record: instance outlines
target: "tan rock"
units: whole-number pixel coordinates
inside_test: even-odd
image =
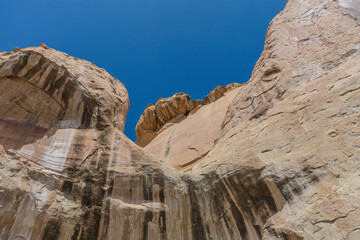
[[[120,237],[126,239],[156,238],[168,234],[189,238],[192,234],[187,231],[185,225],[174,230],[166,221],[175,222],[182,218],[185,222],[189,221],[185,209],[166,217],[168,209],[164,192],[172,192],[173,198],[186,190],[176,172],[165,170],[145,152],[125,137],[122,132],[128,108],[127,92],[121,83],[89,62],[71,57],[63,53],[42,46],[38,48],[27,48],[15,53],[0,56],[0,143],[8,151],[0,156],[0,235],[0,239],[113,239]],[[176,208],[177,204],[171,200],[170,204]],[[181,204],[186,204],[186,193]],[[172,189],[179,181],[176,192]]]
[[[128,105],[126,89],[104,71],[89,63],[43,47],[25,49],[0,56],[0,143],[7,151],[0,156],[0,239],[180,239],[359,239],[360,195],[360,130],[359,126],[360,56],[360,40],[357,1],[290,0],[286,7],[270,24],[263,53],[255,67],[250,82],[227,93],[183,118],[185,106],[192,103],[184,96],[175,96],[173,101],[159,100],[159,110],[154,106],[153,113],[161,115],[160,128],[155,123],[157,136],[144,148],[164,150],[169,149],[174,161],[154,156],[126,138],[122,131]],[[186,151],[186,146],[194,146],[199,152],[209,150],[207,154],[191,163],[190,149]],[[167,166],[179,166],[180,172]],[[210,139],[216,139],[212,146]]]
[[[190,101],[189,95],[182,93],[175,93],[172,97],[166,98],[159,98],[156,105],[149,104],[140,118],[136,126],[136,133],[137,139],[136,143],[140,146],[145,146],[156,136],[158,131],[167,123],[172,120],[177,120],[182,116],[188,115],[188,114],[199,106],[203,104],[200,100]]]
[[[207,95],[204,99],[204,104],[209,104],[216,101],[217,100],[223,96],[224,96],[225,93],[234,89],[242,85],[237,83],[233,83],[225,86],[218,86]]]
[[[359,117],[359,66],[355,63],[359,61],[360,38],[358,20],[358,1],[300,1],[292,0],[287,4],[286,9],[273,20],[269,28],[263,53],[255,67],[250,81],[241,88],[227,112],[221,135],[208,153],[191,165],[192,171],[191,176],[196,179],[197,192],[202,200],[198,207],[204,210],[201,218],[214,239],[356,239],[360,236],[354,219],[360,217],[360,206],[357,200],[360,196],[359,165],[358,123]],[[174,141],[167,138],[160,140],[161,134],[144,148],[156,154],[167,149],[179,148],[179,142],[185,142],[192,138],[182,136],[181,140]],[[243,227],[239,232],[219,230],[230,222]],[[215,223],[207,220],[214,218],[214,212],[219,212],[225,216]],[[183,151],[175,163],[180,163],[186,156]],[[194,131],[196,125],[190,130],[183,131],[183,133]],[[163,163],[171,165],[166,159]],[[193,117],[200,115],[200,110]]]
[[[169,126],[161,131],[144,149],[153,154],[157,158],[163,160],[165,164],[178,169],[189,170],[194,164],[208,153],[214,146],[216,141],[221,135],[221,126],[224,120],[227,108],[232,101],[239,89],[235,89],[232,91],[228,92],[215,102],[201,107],[197,112],[178,122]]]
[[[211,181],[209,175],[213,172],[221,176],[226,188],[232,190],[237,185],[242,185],[241,181],[253,182],[252,186],[260,186],[265,183],[264,192],[269,191],[274,205],[269,201],[262,206],[268,206],[267,212],[270,216],[266,221],[260,220],[261,216],[250,211],[241,209],[247,231],[249,239],[305,239],[356,239],[359,235],[353,219],[360,217],[360,206],[357,200],[360,196],[359,163],[358,132],[359,108],[359,66],[355,63],[360,60],[360,38],[358,21],[353,17],[358,8],[344,8],[344,2],[351,6],[355,1],[301,1],[291,0],[286,7],[270,24],[263,53],[255,67],[250,81],[240,89],[238,94],[228,109],[222,136],[212,150],[192,168],[194,176],[204,176],[204,184]],[[257,190],[254,187],[248,197],[242,197],[248,194],[234,191],[233,199],[242,199],[244,205],[248,204],[258,208],[263,197],[251,199]],[[207,200],[200,207],[204,208],[215,199],[211,197],[213,187],[209,183],[205,188],[203,198]],[[258,223],[262,230],[258,237],[254,233]],[[246,173],[248,180],[244,180],[238,172]],[[207,219],[212,215],[206,213],[202,219]]]
[[[49,49],[49,47],[43,43],[38,46],[41,47],[45,49]]]
[[[162,131],[186,118],[186,116],[193,114],[205,104],[209,104],[221,98],[227,92],[240,86],[242,84],[235,83],[224,86],[218,86],[207,95],[204,100],[196,100],[190,101],[190,96],[183,93],[177,93],[168,98],[159,98],[156,105],[149,104],[146,108],[144,112],[140,117],[136,127],[136,134],[137,138],[136,142],[139,146],[144,147],[150,142]]]
[[[129,106],[127,91],[123,85],[104,70],[99,68],[87,61],[71,57],[64,53],[43,46],[38,48],[34,47],[26,48],[12,55],[3,56],[0,60],[0,76],[2,83],[1,90],[1,113],[2,119],[14,119],[18,121],[10,124],[24,124],[18,122],[25,119],[31,119],[31,123],[35,124],[33,128],[46,128],[55,124],[86,128],[103,128],[108,125],[113,125],[123,131],[126,116]],[[30,131],[42,132],[40,129],[34,129]],[[7,91],[10,87],[17,90]],[[34,112],[30,118],[28,112]]]

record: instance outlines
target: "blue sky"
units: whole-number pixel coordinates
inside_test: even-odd
[[[254,66],[262,51],[267,27],[272,18],[284,8],[286,0],[275,1],[263,0],[246,1],[242,0],[106,0],[99,1],[89,0],[46,0],[29,1],[10,0],[0,2],[0,14],[2,18],[0,45],[0,51],[12,51],[14,46],[19,47],[37,46],[42,43],[76,57],[86,59],[103,68],[124,83],[129,93],[131,105],[125,128],[125,134],[135,141],[135,124],[148,103],[156,103],[157,98],[171,96],[177,92],[184,92],[190,95],[192,99],[202,99],[214,88],[219,85],[224,85],[234,82],[247,82]]]

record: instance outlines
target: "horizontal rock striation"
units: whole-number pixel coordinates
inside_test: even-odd
[[[163,121],[153,129],[159,134],[143,149],[131,141],[122,133],[128,105],[126,90],[122,84],[94,65],[48,48],[44,45],[37,48],[16,49],[10,53],[0,52],[0,239],[62,240],[83,239],[197,239],[292,239],[359,239],[360,195],[360,172],[359,82],[360,40],[357,1],[332,1],[320,0],[310,1],[290,0],[285,9],[270,23],[263,52],[255,67],[250,81],[241,87],[222,93],[220,89],[214,91],[208,103],[181,120],[176,118],[191,111],[186,106],[191,103],[186,94],[175,95],[173,101],[161,100]],[[168,155],[150,154],[155,150]],[[193,156],[189,152],[199,152],[200,157]],[[213,135],[209,129],[216,129]]]

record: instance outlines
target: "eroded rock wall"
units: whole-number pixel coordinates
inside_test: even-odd
[[[151,140],[155,138],[160,130],[168,123],[175,123],[182,120],[187,115],[193,111],[196,111],[204,103],[198,100],[190,101],[190,96],[186,94],[182,93],[175,93],[172,97],[166,98],[158,98],[156,105],[149,104],[146,108],[144,112],[140,117],[135,130],[137,138],[136,142],[139,146],[143,147],[147,145]]]
[[[359,239],[358,221],[353,219],[358,218],[360,213],[358,200],[360,192],[359,169],[360,160],[359,143],[359,94],[360,87],[358,62],[360,45],[359,23],[356,14],[358,1],[302,1],[290,0],[284,11],[273,20],[269,27],[263,53],[255,67],[250,81],[243,86],[228,109],[226,118],[223,124],[223,134],[211,151],[193,167],[193,175],[206,176],[211,172],[219,172],[224,180],[230,171],[221,169],[232,169],[240,180],[245,171],[239,170],[247,166],[261,172],[256,179],[248,182],[265,184],[270,192],[276,208],[268,204],[267,218],[261,217],[264,221],[252,220],[256,214],[247,213],[247,207],[240,208],[253,224],[261,226],[261,239]],[[247,206],[253,206],[250,198]],[[235,188],[236,182],[229,185]]]
[[[148,105],[140,117],[135,130],[137,138],[136,142],[140,147],[144,147],[147,145],[163,131],[168,128],[184,120],[188,115],[192,115],[203,106],[214,102],[225,95],[228,92],[242,85],[237,83],[233,83],[225,86],[218,86],[213,90],[202,100],[190,100],[190,96],[184,93],[176,93],[172,96],[168,98],[159,98],[155,105],[149,103]],[[223,105],[224,112],[227,106]]]
[[[238,87],[225,93],[219,90],[222,94],[217,95],[218,99],[210,104],[202,105],[194,114],[190,114],[185,118],[184,116],[179,122],[169,122],[157,133],[156,137],[147,144],[144,149],[155,156],[156,158],[160,159],[167,165],[183,171],[188,171],[213,148],[222,131],[221,126],[225,118],[227,108],[238,92]],[[217,88],[215,92],[218,92],[217,90],[222,88]],[[215,99],[214,93],[212,98]]]
[[[0,239],[210,239],[359,239],[360,195],[360,141],[359,112],[360,70],[358,65],[360,44],[357,1],[342,0],[338,1],[308,1],[290,0],[285,9],[270,23],[263,53],[255,67],[249,82],[202,107],[177,125],[170,126],[157,136],[187,121],[188,130],[196,134],[202,134],[189,127],[204,116],[202,109],[213,109],[231,93],[234,95],[224,109],[216,140],[207,153],[185,169],[176,170],[162,157],[156,157],[129,140],[122,132],[128,106],[126,88],[103,70],[83,60],[76,59],[43,46],[38,48],[18,49],[10,53],[1,52],[0,61],[0,203]],[[185,136],[169,143],[170,149],[184,140]]]
[[[89,62],[71,57],[42,45],[38,48],[16,49],[11,53],[2,53],[0,60],[1,107],[0,170],[0,239],[119,239],[144,239],[191,238],[191,233],[187,230],[190,221],[187,187],[173,170],[165,169],[147,153],[129,140],[122,133],[128,107],[128,98],[126,90],[120,82]],[[180,221],[179,225],[169,224]],[[175,210],[169,215],[169,209]]]

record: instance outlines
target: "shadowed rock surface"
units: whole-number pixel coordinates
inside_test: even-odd
[[[166,106],[161,109],[162,121],[147,121],[152,117],[143,117],[143,130],[151,129],[156,134],[143,149],[131,141],[122,133],[129,105],[127,93],[123,85],[103,70],[86,61],[74,58],[46,47],[19,49],[9,53],[0,52],[0,160],[0,239],[123,239],[209,239],[360,239],[359,223],[360,213],[360,97],[360,37],[358,0],[319,0],[311,1],[289,0],[285,9],[271,23],[267,32],[264,50],[255,67],[250,82],[223,94],[220,89],[215,90],[206,105],[196,109],[186,94],[176,94],[172,101],[158,100]]]

